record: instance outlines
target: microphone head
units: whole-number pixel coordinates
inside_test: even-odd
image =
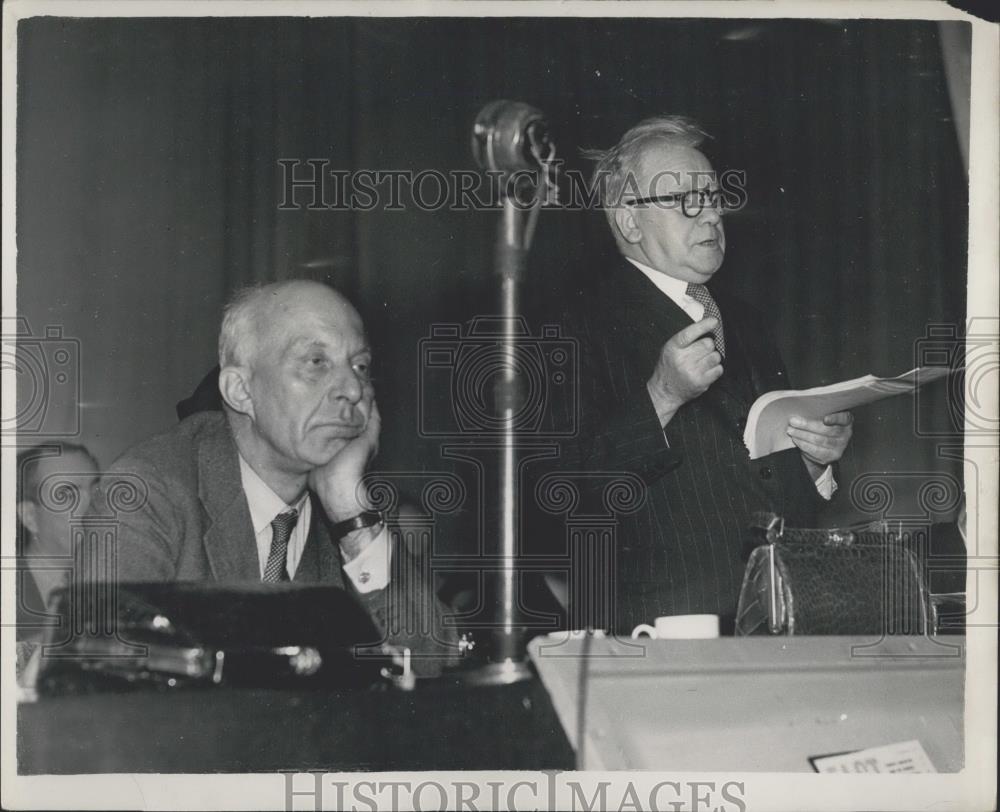
[[[506,100],[496,100],[483,107],[475,121],[472,138],[472,151],[477,164],[483,169],[502,172],[508,175],[520,172],[537,172],[543,169],[544,162],[554,156],[554,146],[544,114],[536,108],[522,102]]]

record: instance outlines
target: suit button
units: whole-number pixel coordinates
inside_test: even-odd
[[[762,479],[767,480],[771,479],[772,475],[772,470],[770,466],[765,465],[760,468],[759,474]]]

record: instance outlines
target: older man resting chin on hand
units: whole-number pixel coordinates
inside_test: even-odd
[[[380,420],[370,376],[371,352],[359,314],[343,296],[323,284],[302,280],[265,285],[240,292],[227,306],[219,337],[220,388],[225,410],[193,414],[170,431],[137,445],[117,461],[107,479],[120,475],[138,476],[149,491],[141,508],[119,514],[114,577],[119,581],[190,581],[231,584],[287,581],[336,585],[355,595],[382,631],[413,626],[402,619],[429,618],[431,634],[421,639],[391,640],[424,651],[440,651],[439,664],[454,654],[454,631],[444,629],[440,604],[401,544],[395,546],[381,514],[372,511],[361,479],[378,447]]]

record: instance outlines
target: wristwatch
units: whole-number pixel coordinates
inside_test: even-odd
[[[340,540],[350,533],[362,529],[372,527],[385,522],[384,514],[380,511],[368,511],[366,510],[351,518],[333,524],[331,528],[331,533],[335,540]]]

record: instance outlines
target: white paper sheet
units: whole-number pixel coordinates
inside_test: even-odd
[[[789,418],[795,416],[818,419],[835,412],[848,410],[889,397],[904,394],[911,394],[922,385],[946,376],[954,370],[944,366],[916,368],[893,378],[879,378],[869,375],[831,385],[804,390],[780,390],[767,393],[756,400],[750,410],[743,438],[753,460],[794,446],[786,432]]]

